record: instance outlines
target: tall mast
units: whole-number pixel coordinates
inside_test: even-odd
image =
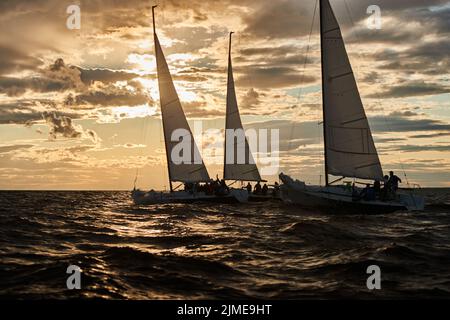
[[[226,137],[227,135],[226,130],[228,127],[228,118],[226,113],[225,118],[225,128],[224,151],[224,162],[223,171],[223,179],[225,179],[226,175],[225,176],[226,164],[226,144],[227,142]],[[231,59],[231,46],[232,34],[235,32],[230,32],[229,35],[229,42],[228,69],[232,68]],[[228,71],[228,77],[229,75],[229,69]],[[227,93],[228,95],[228,91],[227,89]],[[229,81],[230,79],[226,80]]]
[[[324,154],[325,176],[325,185],[328,186],[329,184],[328,170],[327,157],[327,145],[326,122],[325,109],[324,86],[325,77],[324,72],[324,56],[323,52],[324,44],[324,38],[323,34],[324,30],[323,25],[323,0],[319,0],[320,23],[321,53],[321,62],[322,84],[322,100],[323,122],[323,130],[324,150]]]
[[[169,158],[169,151],[166,145],[166,157],[168,172],[169,184],[170,188],[170,192],[173,192],[173,188],[172,184],[171,175],[170,165]],[[155,44],[155,57],[156,55],[156,38],[157,40],[155,21],[155,14],[154,9],[158,6],[156,5],[155,4],[152,8],[153,29]],[[163,130],[164,132],[164,119],[162,119]]]
[[[152,5],[152,17],[153,21],[152,19],[153,25],[153,33],[156,34],[155,21],[155,17],[154,10],[157,6],[158,5],[154,5],[153,7]]]

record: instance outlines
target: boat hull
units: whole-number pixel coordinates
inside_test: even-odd
[[[310,209],[315,209],[329,213],[350,214],[377,214],[390,213],[404,210],[412,211],[424,209],[424,202],[423,198],[412,195],[399,195],[398,199],[390,201],[372,200],[374,201],[356,200],[352,197],[351,188],[350,190],[342,186],[321,187],[317,186],[307,186],[301,181],[295,181],[285,175],[279,175],[284,184],[281,187],[281,198],[286,203],[291,204]]]
[[[132,190],[132,196],[133,202],[138,205],[164,204],[175,203],[194,203],[201,202],[224,203],[244,203],[248,201],[248,195],[246,190],[231,189],[229,193],[225,195],[208,195],[202,192],[194,193],[183,191],[165,192],[149,191],[147,192],[139,190]]]
[[[251,202],[259,202],[276,201],[280,201],[281,199],[279,194],[278,193],[275,195],[270,194],[266,195],[260,195],[250,194],[249,197],[248,201]]]

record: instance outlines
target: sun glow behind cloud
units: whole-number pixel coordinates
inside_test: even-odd
[[[0,13],[0,27],[11,32],[0,34],[0,89],[0,182],[0,188],[9,188],[8,172],[13,171],[37,188],[58,185],[56,176],[63,177],[70,171],[83,170],[83,188],[106,188],[129,188],[136,167],[142,160],[145,187],[157,188],[167,184],[164,164],[155,160],[150,170],[147,164],[164,148],[160,118],[159,97],[149,4],[141,1],[115,2],[107,1],[83,6],[83,29],[74,33],[65,29],[64,2],[49,0],[44,9],[32,1],[24,3],[22,12],[5,2]],[[157,32],[180,98],[188,119],[203,119],[206,127],[223,128],[225,107],[228,30],[236,31],[232,52],[238,102],[245,128],[258,121],[287,133],[283,141],[282,170],[316,183],[323,169],[321,130],[320,60],[317,15],[310,42],[309,36],[315,0],[251,1],[171,1],[161,2],[157,12]],[[448,1],[434,0],[406,2],[379,0],[384,20],[382,30],[366,30],[368,0],[348,0],[355,26],[351,22],[341,0],[330,0],[342,27],[347,47],[368,117],[372,123],[381,159],[386,170],[406,168],[411,179],[425,185],[444,185],[450,182],[449,110]],[[83,134],[76,138],[68,138],[57,132],[55,139],[48,139],[49,124],[41,117],[46,111],[74,120],[67,127]],[[47,148],[52,155],[57,153],[48,146],[63,148],[62,157],[43,157],[44,162],[36,160]],[[87,138],[88,129],[96,132],[99,138],[97,144]],[[110,164],[121,163],[114,175],[118,180],[112,180]],[[52,176],[45,180],[44,163],[53,169]],[[221,168],[209,166],[211,176],[221,172]],[[31,145],[28,159],[23,158],[27,145]],[[32,39],[38,29],[43,39]],[[70,149],[81,144],[96,147]],[[107,145],[115,135],[115,145]],[[385,117],[390,128],[383,126]],[[131,157],[130,152],[142,152]],[[95,163],[96,171],[89,171]]]

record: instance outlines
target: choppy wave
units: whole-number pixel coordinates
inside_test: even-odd
[[[425,212],[369,216],[359,215],[330,215],[302,210],[276,203],[237,205],[167,205],[140,207],[131,204],[128,192],[0,192],[0,297],[34,299],[49,298],[166,299],[227,298],[231,299],[252,298],[294,299],[327,298],[414,298],[427,297],[450,298],[450,191],[442,189],[436,191],[423,189],[429,203]],[[74,264],[82,268],[82,290],[70,290],[66,289],[67,267]],[[382,272],[382,289],[374,292],[366,288],[367,270],[368,265],[378,265]]]

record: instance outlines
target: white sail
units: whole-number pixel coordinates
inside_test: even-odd
[[[325,146],[325,158],[328,173],[333,175],[366,179],[382,179],[382,170],[371,132],[348,57],[340,29],[330,4],[328,0],[321,0],[321,18],[322,69]]]
[[[178,96],[165,58],[163,53],[157,36],[155,31],[154,37],[158,79],[161,109],[165,144],[166,150],[170,181],[187,182],[196,182],[209,181],[210,177],[202,160],[192,134],[184,113]],[[180,142],[176,141],[171,141],[171,135],[178,129],[182,129],[189,134],[183,138],[191,140],[191,155],[186,163],[180,163],[179,159],[172,159],[172,150]]]
[[[223,176],[225,180],[254,181],[262,181],[257,167],[250,151],[247,138],[242,135],[242,139],[236,138],[234,136],[232,141],[229,140],[230,136],[226,133],[232,130],[237,133],[235,134],[243,133],[243,128],[238,107],[234,83],[231,58],[231,37],[232,33],[230,33],[230,38],[228,62],[227,98],[226,99],[226,122],[225,126],[226,130],[225,137],[224,174]],[[244,153],[245,157],[244,161],[239,161],[238,153]]]

